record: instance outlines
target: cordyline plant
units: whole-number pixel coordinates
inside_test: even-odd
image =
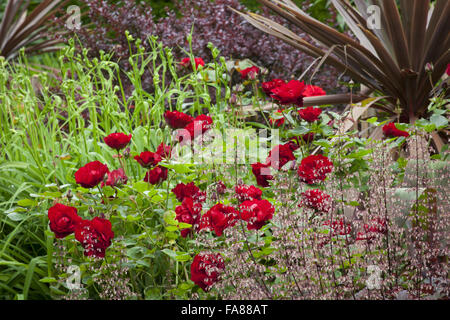
[[[54,14],[59,7],[67,3],[69,1],[57,0],[43,0],[38,6],[28,13],[29,1],[17,0],[8,0],[0,25],[0,56],[4,56],[8,60],[15,58],[19,54],[19,50],[24,47],[27,54],[31,54],[41,52],[46,52],[59,49],[58,44],[61,40],[48,39],[43,31],[49,32],[51,28],[49,21],[49,17]]]
[[[244,18],[258,28],[279,38],[315,58],[322,58],[322,61],[349,75],[356,81],[364,85],[373,92],[377,92],[385,96],[385,105],[373,105],[393,116],[398,115],[401,122],[413,123],[419,118],[426,115],[428,102],[433,89],[432,83],[436,83],[445,72],[450,56],[450,18],[450,2],[446,0],[438,0],[432,3],[428,0],[400,0],[399,8],[395,0],[355,0],[353,6],[348,0],[330,0],[345,20],[354,37],[344,34],[309,16],[289,0],[257,0],[301,29],[328,49],[324,50],[307,42],[292,31],[273,21],[254,13],[240,13]],[[373,4],[379,8],[380,25],[373,28],[369,22],[372,17],[369,8]],[[443,145],[442,140],[436,132],[432,138],[439,150]],[[315,100],[325,99],[328,104],[343,103],[324,96]],[[427,65],[433,67],[425,69]]]

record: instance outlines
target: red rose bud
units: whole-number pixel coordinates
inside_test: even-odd
[[[268,221],[272,219],[275,210],[273,206],[269,201],[265,200],[252,200],[248,201],[244,201],[240,206],[241,212],[241,219],[248,222],[247,226],[248,230],[258,230],[262,228]]]
[[[327,157],[320,155],[310,155],[302,160],[298,169],[298,173],[300,180],[308,184],[315,184],[323,181],[326,179],[326,175],[333,170],[333,164]]]
[[[77,209],[75,208],[58,203],[51,207],[48,211],[49,224],[50,228],[55,234],[55,238],[63,238],[73,233],[75,230],[76,225],[82,221],[82,218],[77,215]]]
[[[275,88],[283,85],[287,83],[283,80],[279,79],[274,79],[272,80],[267,82],[263,82],[262,85],[262,90],[267,94],[265,95],[271,96],[272,92],[273,88],[274,90]]]
[[[450,62],[447,66],[446,72],[447,76],[450,76]]]
[[[282,105],[286,105],[293,104],[297,105],[299,107],[303,107],[303,93],[305,86],[304,82],[301,82],[297,80],[292,80],[287,83],[277,87],[271,90],[271,97],[276,100]]]
[[[158,147],[156,151],[156,154],[160,155],[161,158],[166,159],[170,159],[171,155],[171,147],[167,145],[163,144],[165,143],[163,141]]]
[[[320,108],[308,107],[303,109],[298,110],[298,113],[301,118],[306,121],[311,123],[317,121],[322,111]]]
[[[175,195],[178,201],[182,202],[185,198],[192,198],[194,201],[199,202],[204,202],[206,199],[206,193],[202,192],[193,182],[187,183],[189,184],[180,183],[174,188],[171,190]]]
[[[267,159],[266,158],[266,163],[276,170],[277,170],[281,169],[284,165],[291,161],[295,160],[295,157],[289,144],[290,143],[285,143],[287,144],[275,146],[269,153],[269,155]]]
[[[187,125],[193,121],[193,117],[187,114],[174,110],[176,111],[167,111],[164,113],[164,117],[166,121],[167,124],[173,129],[178,129],[186,127]]]
[[[146,168],[150,168],[157,165],[158,163],[162,161],[161,155],[160,154],[147,151],[145,151],[138,155],[133,158],[143,167]]]
[[[408,132],[397,129],[394,123],[391,123],[384,125],[382,130],[385,137],[391,137],[389,138],[396,137],[409,137],[409,133]]]
[[[191,265],[190,272],[191,270],[191,281],[192,281],[206,292],[210,290],[210,289],[215,283],[219,281],[220,272],[224,270],[225,266],[223,257],[218,253],[205,253],[201,252],[195,256]]]
[[[123,185],[127,183],[128,179],[123,168],[119,168],[108,173],[107,176],[106,182],[102,182],[102,187],[106,186],[105,185],[113,187],[117,187]]]
[[[91,220],[82,220],[77,226],[75,230],[75,237],[81,244],[84,249],[85,249],[84,254],[86,256],[91,256],[99,258],[104,258],[106,249],[111,245],[111,241],[114,237],[114,233],[112,230],[112,226],[110,221],[99,217],[96,217]]]
[[[326,95],[326,92],[320,87],[319,86],[307,85],[303,93],[303,96],[306,97],[322,96]]]
[[[75,177],[76,183],[80,185],[85,188],[92,188],[96,186],[101,182],[102,182],[105,176],[109,171],[107,166],[98,161],[94,161],[89,163],[82,167],[75,173]]]
[[[188,197],[183,200],[182,204],[175,208],[176,215],[175,219],[180,222],[185,223],[192,225],[192,228],[186,228],[181,230],[181,234],[184,238],[190,233],[194,230],[197,230],[199,226],[201,215],[202,205],[196,202],[191,198]]]
[[[274,123],[276,127],[281,127],[285,122],[285,120],[284,115],[282,118],[276,119],[270,118],[269,121],[271,125],[274,125]],[[283,115],[283,111],[282,110],[278,110],[274,113],[281,115]]]
[[[249,79],[254,80],[260,71],[259,67],[253,66],[252,67],[246,68],[240,71],[241,77],[241,79]]]
[[[225,228],[232,226],[236,223],[238,217],[238,213],[233,207],[224,205],[219,203],[214,206],[205,214],[201,218],[199,230],[207,229],[208,230],[213,230],[217,236],[221,236]]]
[[[249,200],[261,200],[262,192],[262,190],[252,185],[250,186],[242,184],[243,185],[237,185],[235,186],[235,190],[237,197],[240,202],[243,202]]]
[[[196,69],[200,66],[204,66],[205,64],[204,60],[201,58],[194,58],[194,61]],[[189,57],[182,59],[180,63],[183,67],[187,67],[191,65],[191,61]]]
[[[270,164],[269,164],[256,163],[251,165],[252,167],[252,172],[255,176],[258,185],[262,187],[266,187],[270,186],[269,182],[267,181],[272,180],[273,180],[273,177],[270,173]]]
[[[126,147],[129,143],[131,141],[132,135],[127,135],[123,133],[113,133],[104,138],[105,143],[110,147],[117,150],[120,150]]]
[[[164,167],[160,166],[158,166],[153,169],[148,171],[145,176],[144,181],[149,183],[153,185],[155,185],[166,180],[168,175],[168,169]]]

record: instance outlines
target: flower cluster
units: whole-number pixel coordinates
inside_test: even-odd
[[[82,246],[85,250],[83,255],[91,257],[104,258],[106,249],[111,245],[111,241],[114,237],[114,233],[112,230],[111,221],[101,218],[95,217],[91,220],[82,219],[77,213],[77,209],[74,207],[64,205],[60,203],[57,203],[48,210],[49,225],[51,230],[55,233],[55,238],[64,238],[73,233],[75,234],[75,239],[79,241]]]

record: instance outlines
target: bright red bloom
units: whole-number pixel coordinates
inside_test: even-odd
[[[89,163],[82,167],[75,173],[75,177],[76,183],[80,185],[85,188],[92,188],[96,186],[101,182],[102,182],[105,176],[109,171],[107,166],[98,161],[94,161]]]
[[[167,124],[173,129],[178,129],[186,127],[186,126],[194,120],[192,116],[189,115],[179,111],[175,110],[176,111],[167,111],[164,113],[164,117],[166,121]]]
[[[156,151],[156,154],[160,155],[160,157],[166,159],[170,159],[171,155],[171,146],[165,145],[163,141],[158,147]]]
[[[262,84],[262,88],[263,90],[266,94],[267,95],[271,96],[273,88],[274,90],[275,88],[283,85],[287,83],[283,80],[279,79],[274,79],[272,80],[267,82],[263,82]]]
[[[204,66],[205,64],[204,60],[201,58],[194,58],[194,61],[196,69],[200,66]],[[191,65],[191,61],[189,57],[185,57],[187,58],[182,59],[180,63],[183,67],[187,67]]]
[[[161,155],[160,154],[148,151],[143,151],[140,155],[136,155],[134,158],[142,167],[146,168],[150,168],[157,165],[158,163],[162,161]]]
[[[304,97],[306,97],[321,96],[326,95],[326,93],[321,87],[312,85],[307,85],[303,93]]]
[[[189,134],[188,138],[191,138],[188,140],[194,139],[199,136],[203,134],[211,128],[213,122],[211,117],[202,114],[198,116],[190,123],[184,128],[188,133]]]
[[[284,124],[285,120],[285,119],[283,116],[282,118],[276,119],[270,118],[269,121],[271,125],[275,124],[276,127],[280,127]],[[277,110],[275,113],[282,115],[283,115],[283,114],[282,110]]]
[[[409,133],[405,131],[400,130],[396,128],[395,123],[390,123],[383,126],[383,132],[384,136],[392,138],[393,137],[409,137]]]
[[[300,165],[298,169],[298,173],[300,180],[308,184],[313,184],[324,181],[326,179],[326,175],[333,170],[333,163],[326,157],[322,155],[310,155],[302,160]]]
[[[270,173],[270,164],[268,164],[256,163],[251,165],[252,167],[252,172],[255,176],[257,181],[258,186],[266,187],[270,186],[269,182],[267,181],[272,180],[273,180],[273,176]]]
[[[315,190],[308,190],[302,193],[303,198],[300,204],[299,203],[299,207],[304,206],[311,208],[317,211],[324,212],[329,212],[331,208],[332,198],[327,194],[318,189],[313,189]]]
[[[282,105],[296,104],[299,108],[303,106],[303,93],[305,86],[304,82],[301,82],[297,80],[292,80],[287,83],[277,87],[271,90],[271,97],[277,100]]]
[[[310,107],[309,107],[302,109],[298,110],[298,113],[301,118],[306,121],[311,123],[318,120],[321,113],[322,113],[322,109],[318,108]]]
[[[191,265],[190,272],[191,270],[191,281],[192,281],[206,292],[209,291],[212,285],[219,281],[219,276],[220,272],[224,270],[225,266],[223,257],[218,253],[205,253],[201,252],[195,256]]]
[[[73,233],[75,230],[76,225],[82,221],[82,218],[78,216],[76,208],[57,203],[48,210],[49,225],[51,230],[55,233],[55,238],[63,238]]]
[[[168,175],[168,169],[164,167],[160,166],[156,166],[155,168],[148,171],[145,176],[144,181],[149,183],[153,185],[155,185],[161,182],[166,180]]]
[[[204,202],[206,199],[206,193],[201,191],[200,190],[193,182],[187,183],[189,184],[180,183],[174,188],[171,190],[175,195],[178,201],[182,202],[185,198],[192,198],[194,201],[199,202]]]
[[[200,226],[199,230],[207,229],[209,230],[213,230],[217,236],[221,236],[223,234],[223,230],[235,224],[239,214],[237,210],[230,206],[226,206],[220,203],[214,206],[206,213],[201,217]]]
[[[180,222],[185,223],[192,225],[192,228],[186,228],[181,230],[182,237],[186,237],[192,230],[197,230],[199,225],[200,221],[202,206],[200,203],[194,202],[192,198],[187,197],[183,200],[181,205],[180,205],[175,208],[176,216],[176,220]]]
[[[126,147],[129,143],[131,141],[132,135],[127,135],[123,133],[112,133],[104,138],[105,143],[110,147],[117,150],[120,150]]]
[[[128,180],[128,177],[127,177],[123,168],[119,168],[119,169],[108,172],[106,182],[102,182],[102,188],[106,185],[113,187],[115,187],[126,184]]]
[[[272,219],[275,209],[272,204],[268,201],[264,199],[265,200],[255,200],[245,201],[240,205],[241,213],[241,219],[248,222],[247,226],[248,230],[258,230],[262,228],[266,223],[268,221]]]
[[[449,77],[450,75],[450,62],[447,66],[446,73]]]
[[[96,217],[91,220],[82,220],[77,226],[75,230],[75,237],[81,244],[84,249],[85,249],[84,254],[86,256],[92,256],[100,258],[104,258],[106,249],[111,245],[111,241],[114,237],[114,233],[112,230],[112,226],[110,221],[99,217]]]
[[[295,159],[295,157],[289,143],[287,143],[283,145],[278,145],[273,148],[269,153],[269,155],[267,159],[266,160],[266,164],[268,164],[273,168],[276,170],[282,169],[281,168],[290,161],[296,160]]]
[[[255,79],[257,75],[260,71],[260,70],[258,67],[254,66],[247,68],[240,71],[241,77],[243,79]]]
[[[240,202],[243,202],[249,200],[261,200],[262,192],[262,190],[252,185],[251,186],[245,185],[235,185],[235,190],[237,197]]]

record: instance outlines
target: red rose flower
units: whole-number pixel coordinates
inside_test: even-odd
[[[193,228],[186,228],[181,230],[181,235],[185,238],[193,230],[197,230],[199,225],[200,221],[202,207],[203,206],[199,203],[194,202],[192,198],[187,197],[183,200],[182,204],[175,208],[176,216],[176,220],[183,223],[191,224]]]
[[[153,185],[155,185],[161,182],[166,180],[168,175],[168,169],[164,167],[160,166],[158,166],[153,169],[149,170],[146,174],[144,181],[149,183]]]
[[[106,182],[102,182],[102,188],[106,185],[113,187],[115,187],[126,184],[128,180],[128,177],[127,177],[123,168],[119,168],[119,169],[108,172]]]
[[[206,193],[201,191],[200,190],[193,182],[187,183],[189,184],[180,183],[174,188],[171,190],[175,195],[178,201],[182,202],[185,198],[192,198],[194,201],[199,202],[204,202],[206,199]]]
[[[240,202],[243,202],[249,200],[261,200],[262,192],[262,190],[252,185],[251,186],[245,185],[235,185],[235,190],[237,197]]]
[[[409,137],[409,133],[408,132],[397,129],[394,123],[390,123],[383,126],[383,132],[384,136],[389,137]]]
[[[266,163],[276,170],[280,169],[286,164],[290,161],[296,160],[295,159],[295,157],[289,144],[290,143],[287,143],[283,145],[279,145],[273,148],[269,153],[269,155],[267,159],[266,158]]]
[[[129,143],[131,141],[132,135],[127,135],[123,133],[112,133],[104,138],[105,143],[110,147],[117,150],[120,150],[126,147]]]
[[[301,180],[302,181],[308,184],[313,184],[324,181],[327,174],[331,172],[333,168],[333,164],[327,157],[320,155],[310,155],[302,160],[300,165],[298,169],[298,174]]]
[[[75,230],[75,237],[81,244],[84,249],[85,249],[84,254],[86,256],[92,256],[100,258],[104,258],[106,249],[111,245],[111,241],[114,237],[114,233],[112,230],[112,226],[110,221],[99,217],[96,217],[91,220],[82,220],[77,226]]]
[[[198,116],[190,123],[184,128],[188,133],[189,134],[188,138],[191,138],[188,140],[194,139],[200,135],[204,134],[207,131],[211,128],[212,122],[213,122],[211,117],[202,114]]]
[[[191,270],[191,281],[192,281],[206,292],[209,291],[212,285],[219,281],[219,275],[221,271],[225,269],[224,258],[218,253],[205,253],[201,252],[195,256],[191,265],[190,272]]]
[[[141,166],[145,168],[149,168],[157,165],[162,159],[160,154],[147,151],[143,151],[140,155],[135,156],[134,158]]]
[[[311,208],[317,211],[324,212],[329,212],[331,208],[331,203],[332,201],[331,196],[325,193],[318,189],[313,189],[315,190],[308,190],[302,193],[302,195],[303,199],[299,205],[299,207],[304,206]]]
[[[274,79],[272,80],[267,82],[263,82],[262,84],[262,88],[265,93],[270,96],[272,95],[272,90],[275,89],[275,88],[283,85],[287,83],[283,80],[279,79]]]
[[[267,181],[272,180],[273,180],[273,176],[270,173],[270,164],[268,164],[256,163],[251,165],[252,167],[252,172],[255,176],[257,181],[258,186],[266,187],[270,186],[269,182]]]
[[[173,129],[178,129],[186,127],[187,125],[193,121],[193,117],[187,114],[174,110],[176,111],[167,111],[164,113],[164,117],[167,124]]]
[[[322,112],[322,110],[320,108],[308,107],[307,108],[298,110],[298,113],[301,118],[306,121],[311,123],[318,120],[320,115]]]
[[[104,177],[109,171],[107,166],[98,161],[94,161],[89,163],[82,167],[75,173],[75,177],[76,183],[80,185],[85,188],[92,188],[96,186],[103,181]]]
[[[303,96],[306,97],[321,96],[326,95],[326,92],[320,87],[319,86],[307,85],[303,93]]]
[[[274,123],[276,127],[280,127],[284,124],[285,120],[284,116],[283,118],[276,119],[270,118],[269,121],[271,125],[274,125]],[[274,113],[278,114],[283,115],[283,114],[282,110],[278,110]]]
[[[265,200],[251,200],[249,201],[245,201],[240,205],[241,213],[241,219],[248,222],[247,226],[248,230],[253,230],[251,229],[257,230],[261,229],[266,223],[268,221],[272,218],[275,210],[273,206],[269,201]]]
[[[205,64],[204,60],[201,58],[194,58],[194,61],[196,69],[200,66],[204,66]],[[191,65],[191,61],[189,57],[185,57],[187,58],[182,59],[180,63],[183,67],[187,67]]]
[[[277,87],[271,90],[271,97],[277,100],[282,105],[296,104],[299,108],[303,106],[303,93],[305,86],[304,82],[301,82],[297,80],[292,80],[287,83]]]
[[[170,159],[171,155],[171,147],[167,145],[163,144],[165,143],[163,141],[158,147],[156,151],[156,154],[160,155],[160,157],[166,159]]]
[[[200,225],[199,230],[207,229],[209,230],[213,229],[217,236],[221,236],[226,228],[234,225],[238,216],[238,212],[233,207],[224,205],[220,203],[214,206],[206,213],[201,217]]]
[[[77,209],[75,208],[58,203],[51,207],[48,211],[49,224],[50,228],[55,234],[55,238],[63,238],[73,233],[75,230],[76,225],[82,221],[82,218],[77,215]]]
[[[253,66],[252,67],[246,68],[240,71],[241,77],[241,79],[255,79],[257,75],[260,71],[259,67]]]

